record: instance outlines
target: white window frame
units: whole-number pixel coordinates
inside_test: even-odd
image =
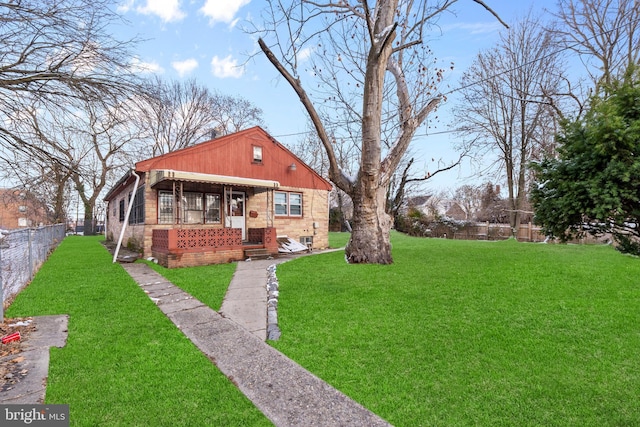
[[[303,193],[297,192],[293,192],[275,191],[274,196],[274,211],[276,216],[285,217],[283,216],[292,217],[297,217],[302,218],[304,213],[303,206]],[[292,213],[292,209],[291,198],[292,195],[299,196],[299,204],[297,203],[292,206],[297,207],[299,206],[299,213]],[[284,204],[282,201],[278,202],[278,195],[284,195]],[[284,207],[284,213],[282,213],[282,207]],[[280,208],[280,212],[278,212],[278,208]]]
[[[263,147],[261,146],[253,145],[252,148],[252,158],[253,163],[260,164],[264,163],[263,162]]]

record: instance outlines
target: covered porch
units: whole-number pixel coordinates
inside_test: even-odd
[[[168,170],[151,170],[149,176],[149,185],[157,202],[157,225],[153,225],[151,252],[160,264],[169,268],[231,262],[254,256],[268,256],[279,253],[274,220],[273,196],[280,184],[276,181],[261,180]]]

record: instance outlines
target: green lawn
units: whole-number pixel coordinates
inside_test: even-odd
[[[350,233],[344,232],[330,232],[329,235],[329,246],[332,248],[340,248],[346,246],[350,237]]]
[[[615,426],[640,425],[640,259],[624,256],[609,247],[526,244],[513,241],[477,242],[411,238],[393,233],[393,266],[346,265],[342,251],[301,258],[278,266],[280,290],[279,317],[282,339],[271,344],[396,426]],[[95,426],[225,425],[269,425],[268,421],[166,318],[99,243],[99,238],[68,237],[8,310],[7,317],[70,313],[68,344],[63,349],[52,349],[47,403],[70,403],[72,425]],[[227,265],[170,270],[153,267],[212,307],[218,308],[234,267]],[[330,234],[331,247],[345,246],[348,233]]]
[[[153,269],[174,284],[190,294],[211,308],[217,311],[219,310],[228,287],[236,268],[236,263],[203,266],[184,268],[168,269],[152,262],[143,261]]]
[[[499,426],[640,426],[640,259],[625,256],[606,246],[575,246],[519,243],[515,241],[478,242],[412,238],[393,233],[393,266],[346,265],[342,251],[304,258],[278,266],[280,286],[279,319],[283,337],[272,345],[396,426]],[[332,247],[346,243],[345,234],[331,235]]]
[[[66,238],[40,270],[33,281],[17,298],[6,313],[7,317],[70,314],[68,341],[63,349],[52,348],[46,403],[70,404],[70,417],[72,426],[250,426],[271,424],[253,405],[160,311],[121,267],[111,263],[111,255],[98,243],[101,238],[72,236]],[[229,285],[229,266],[221,266],[222,272],[207,279],[216,296]],[[221,304],[217,297],[209,296],[209,304]],[[198,292],[206,294],[201,284]]]

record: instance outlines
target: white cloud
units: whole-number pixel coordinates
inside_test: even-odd
[[[130,63],[131,70],[136,73],[144,74],[151,73],[160,74],[164,73],[164,69],[156,62],[144,62],[137,58],[133,58]]]
[[[146,4],[143,6],[139,6],[136,10],[137,12],[148,15],[156,15],[161,18],[165,22],[181,21],[186,15],[180,8],[180,0],[146,0]]]
[[[124,14],[131,10],[132,9],[134,4],[134,0],[126,0],[117,5],[117,7],[116,11],[119,13]]]
[[[171,63],[172,67],[176,70],[181,78],[193,71],[198,65],[198,60],[191,58],[183,61],[175,61]]]
[[[314,51],[314,49],[310,47],[307,47],[302,49],[297,52],[297,57],[298,61],[302,61],[301,62],[306,60],[311,56]]]
[[[238,78],[242,76],[244,72],[244,68],[238,65],[236,59],[233,59],[231,55],[221,59],[216,56],[212,57],[211,66],[212,72],[216,77],[221,78],[228,78],[226,77]]]
[[[218,22],[230,23],[234,26],[238,19],[234,19],[240,8],[250,2],[250,0],[206,0],[204,5],[200,10],[200,12],[209,18],[211,24]]]
[[[467,23],[458,23],[445,26],[443,29],[445,33],[449,30],[456,30],[456,29],[468,32],[472,35],[486,34],[495,32],[499,31],[504,28],[500,22],[496,21],[491,22]]]

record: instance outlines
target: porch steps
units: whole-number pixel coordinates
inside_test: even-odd
[[[261,259],[268,258],[270,255],[266,248],[256,248],[254,249],[245,249],[244,252],[245,260],[246,258],[257,259]]]

